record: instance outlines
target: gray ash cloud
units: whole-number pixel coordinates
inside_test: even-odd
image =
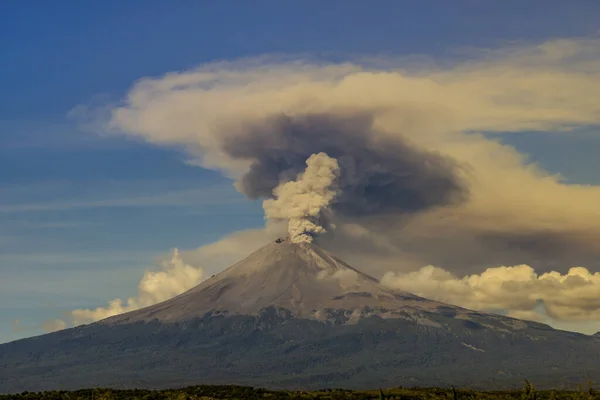
[[[337,181],[341,192],[332,207],[337,214],[348,216],[368,216],[387,213],[400,214],[416,213],[440,206],[456,204],[468,199],[468,189],[460,176],[461,167],[456,161],[433,152],[420,149],[406,141],[399,138],[385,140],[375,134],[372,117],[367,114],[310,114],[299,116],[279,115],[240,127],[221,136],[221,149],[233,159],[248,160],[252,162],[250,169],[237,183],[237,188],[251,199],[272,197],[273,189],[282,182],[294,180],[298,174],[304,170],[307,158],[316,153],[324,152],[338,161],[341,173]]]

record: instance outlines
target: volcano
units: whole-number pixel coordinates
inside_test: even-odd
[[[149,321],[156,319],[162,322],[181,322],[201,317],[207,313],[230,315],[258,315],[264,310],[271,308],[281,313],[298,318],[325,320],[344,318],[354,319],[375,315],[382,317],[391,317],[399,312],[405,313],[420,309],[424,310],[442,305],[408,293],[392,292],[380,285],[378,280],[357,270],[313,243],[295,243],[287,239],[279,239],[255,252],[243,260],[186,292],[168,301],[136,311],[106,319],[103,323],[118,324]]]
[[[402,386],[467,386],[475,388],[514,388],[528,378],[541,387],[571,387],[599,374],[600,337],[556,330],[544,324],[474,311],[433,301],[405,292],[393,291],[382,286],[378,280],[354,268],[315,244],[278,239],[188,291],[164,302],[87,325],[0,345],[0,392],[12,392],[93,387],[134,388],[160,388],[202,384],[240,384],[272,388],[307,389],[342,387],[351,389]]]

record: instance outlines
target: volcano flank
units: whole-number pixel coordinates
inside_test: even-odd
[[[164,302],[87,325],[0,345],[0,392],[13,392],[58,389],[72,389],[96,386],[123,388],[142,387],[159,388],[201,384],[240,384],[273,388],[313,389],[327,387],[366,388],[422,385],[457,385],[478,388],[506,388],[520,386],[525,378],[533,380],[537,386],[569,387],[594,374],[599,376],[600,337],[556,330],[543,324],[473,311],[425,299],[409,293],[393,291],[381,285],[378,280],[357,270],[314,243],[296,243],[288,239],[278,239],[188,291]]]

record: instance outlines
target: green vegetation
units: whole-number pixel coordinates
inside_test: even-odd
[[[587,390],[580,386],[578,390],[551,391],[549,390],[537,391],[529,381],[525,381],[524,389],[508,391],[478,391],[454,388],[449,389],[441,388],[399,388],[369,391],[355,391],[339,389],[330,389],[306,392],[302,391],[275,391],[242,386],[193,386],[180,389],[158,390],[138,390],[89,389],[74,391],[25,392],[20,394],[0,395],[0,400],[40,400],[155,400],[207,400],[220,399],[277,400],[281,399],[290,400],[308,399],[313,400],[340,400],[344,399],[353,400],[406,400],[413,399],[434,400],[438,399],[457,400],[498,400],[502,399],[521,400],[600,400],[600,395],[595,392],[590,381]]]

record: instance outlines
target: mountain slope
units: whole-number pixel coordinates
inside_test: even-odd
[[[377,280],[354,269],[317,246],[279,241],[262,248],[245,259],[187,292],[166,302],[84,326],[0,345],[0,392],[49,389],[70,389],[93,386],[130,387],[170,387],[204,383],[264,386],[275,388],[319,388],[328,387],[371,388],[406,385],[455,385],[482,388],[520,387],[526,377],[540,387],[572,387],[587,377],[599,375],[600,338],[556,330],[546,325],[472,311],[431,301],[406,293],[393,293],[379,285]]]

